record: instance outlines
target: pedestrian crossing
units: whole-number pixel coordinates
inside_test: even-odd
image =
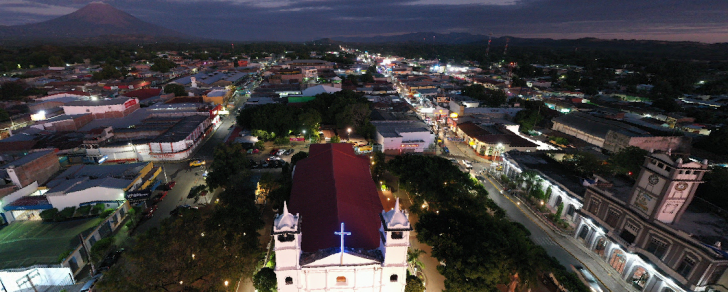
[[[554,246],[558,245],[549,237],[547,236],[543,236],[541,237],[533,237],[531,238],[535,244],[542,246]]]

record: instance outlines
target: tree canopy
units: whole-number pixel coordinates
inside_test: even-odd
[[[135,244],[97,285],[102,291],[216,291],[224,290],[224,281],[235,282],[240,276],[240,272],[249,273],[261,256],[257,231],[263,224],[254,203],[255,190],[252,185],[242,183],[248,180],[239,180],[240,184],[232,185],[219,195],[220,203],[199,209],[182,209],[182,216],[168,218],[163,220],[160,227],[152,229],[136,237]]]
[[[248,163],[245,152],[240,144],[234,144],[230,146],[223,144],[219,144],[214,151],[214,158],[210,166],[210,171],[206,178],[206,182],[210,189],[226,186],[232,177],[237,176],[245,170]]]
[[[446,278],[445,285],[447,291],[493,291],[497,284],[507,284],[512,281],[512,277],[517,274],[521,284],[529,283],[533,285],[537,280],[538,273],[545,271],[555,271],[563,268],[548,257],[544,249],[534,244],[528,237],[530,233],[521,224],[512,222],[507,219],[504,211],[489,198],[487,192],[480,183],[461,171],[448,160],[438,157],[411,155],[401,155],[388,162],[387,167],[391,172],[399,177],[401,189],[408,193],[413,202],[410,211],[418,215],[419,219],[415,226],[418,240],[433,247],[431,255],[444,264],[436,268]],[[561,271],[558,277],[575,278],[573,274],[566,274]],[[574,286],[573,291],[587,291],[582,283],[581,287]]]
[[[483,102],[486,106],[491,107],[499,107],[505,103],[507,99],[507,96],[505,92],[501,90],[492,90],[486,89],[483,85],[479,84],[474,84],[464,88],[462,92],[463,95],[470,97]]]
[[[184,86],[177,84],[171,83],[166,85],[163,89],[165,93],[174,93],[175,96],[185,96],[188,94],[187,93]]]

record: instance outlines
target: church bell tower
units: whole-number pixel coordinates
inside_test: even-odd
[[[294,215],[288,212],[287,204],[284,201],[283,212],[275,218],[272,233],[275,241],[275,245],[274,249],[276,257],[276,264],[275,271],[277,278],[279,292],[289,292],[298,291],[298,271],[300,268],[299,261],[301,253],[301,238],[300,217],[298,214]]]
[[[664,223],[669,224],[678,222],[692,200],[699,185],[702,181],[703,176],[708,169],[707,159],[701,163],[695,162],[684,163],[682,158],[672,159],[669,155],[662,153],[651,153],[646,158],[629,199],[629,207],[647,220],[658,220]]]
[[[399,198],[397,198],[393,209],[387,212],[383,210],[381,215],[382,223],[380,230],[380,249],[384,256],[382,280],[383,287],[387,287],[387,291],[403,291],[406,283],[407,267],[407,252],[410,245],[409,240],[409,232],[413,230],[408,219],[408,211],[400,209]]]

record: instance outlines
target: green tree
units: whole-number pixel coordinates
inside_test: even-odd
[[[728,144],[728,126],[723,126],[717,129],[712,130],[708,137],[703,139],[703,141],[697,143],[699,147],[719,155],[728,155],[728,147],[724,147]]]
[[[0,98],[7,101],[12,100],[19,100],[23,98],[25,90],[28,85],[21,81],[14,81],[12,82],[7,82],[0,84]]]
[[[421,280],[419,278],[409,275],[411,276],[407,276],[405,290],[405,292],[423,292],[425,291],[425,287]]]
[[[277,291],[277,280],[275,272],[270,267],[264,267],[254,275],[253,279],[253,283],[256,290],[262,292],[273,292]]]
[[[297,162],[308,157],[308,152],[299,151],[291,157],[291,165],[294,166],[295,166]]]
[[[168,94],[169,93],[174,93],[175,96],[187,96],[187,93],[184,86],[178,84],[170,83],[172,84],[167,84],[164,88],[164,92]]]
[[[120,78],[123,76],[122,74],[117,68],[110,64],[106,64],[102,66],[102,70],[93,74],[93,80],[97,80],[114,79]]]
[[[61,58],[61,57],[54,55],[55,56],[51,56],[48,60],[49,65],[52,67],[65,67],[65,63]]]
[[[337,134],[336,136],[334,136],[330,139],[330,143],[341,143],[341,139],[340,138]]]
[[[728,193],[728,168],[718,166],[714,166],[704,175],[703,179],[705,183],[699,185],[697,190],[696,195],[728,211],[728,201],[724,199]]]
[[[0,122],[2,122],[9,121],[11,117],[9,113],[4,109],[0,109]]]
[[[160,227],[151,229],[135,238],[134,244],[116,265],[111,268],[96,286],[102,291],[221,291],[228,289],[224,285],[225,281],[232,282],[243,274],[252,274],[256,263],[262,258],[257,229],[264,226],[254,202],[255,190],[248,177],[237,177],[228,182],[224,191],[219,194],[219,204],[198,209],[182,209],[183,216],[165,218],[161,223]]]
[[[564,161],[564,165],[571,170],[577,173],[583,177],[590,177],[594,174],[605,175],[611,175],[614,171],[613,167],[605,161],[598,158],[594,154],[587,152],[578,152],[573,154],[572,158]]]
[[[159,72],[164,73],[169,72],[172,68],[176,68],[177,64],[167,59],[161,58],[157,58],[153,60],[152,59],[153,64],[150,68],[150,70]]]
[[[538,109],[526,109],[518,112],[514,118],[514,121],[520,125],[519,130],[524,133],[528,133],[530,131],[534,129],[534,128],[543,118],[539,113]]]
[[[211,190],[221,187],[226,186],[229,182],[231,178],[241,173],[246,169],[248,162],[245,153],[239,143],[230,146],[223,144],[219,144],[214,151],[214,159],[210,166],[208,174],[206,178],[206,183]]]
[[[611,163],[614,168],[615,173],[626,175],[631,177],[636,178],[640,171],[645,158],[649,152],[638,147],[632,146],[628,147],[624,148],[610,157],[608,161]]]

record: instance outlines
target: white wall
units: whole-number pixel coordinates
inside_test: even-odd
[[[12,269],[0,271],[0,280],[8,292],[21,291],[32,291],[32,286],[28,283],[23,284],[27,279],[26,275],[30,276],[33,284],[36,286],[44,286],[67,285],[75,284],[71,269],[67,267],[58,267],[56,268],[30,268],[25,270],[19,269]],[[24,285],[19,286],[18,282]]]
[[[94,187],[76,192],[68,193],[64,195],[47,194],[47,198],[54,208],[61,210],[67,207],[77,207],[82,203],[97,201],[110,201],[125,200],[123,189],[119,189],[103,187]]]
[[[12,193],[4,197],[0,198],[0,211],[5,212],[5,217],[8,224],[16,220],[12,214],[12,211],[5,211],[2,207],[7,205],[20,198],[34,193],[38,189],[38,185],[37,181],[36,181],[23,188],[19,189]]]

